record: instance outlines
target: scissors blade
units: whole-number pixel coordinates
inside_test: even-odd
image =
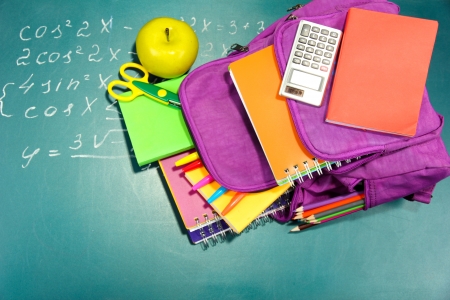
[[[171,105],[177,107],[181,107],[180,101],[178,95],[169,91],[165,89],[148,83],[136,81],[133,81],[133,85],[134,85],[140,90],[150,97],[150,98],[164,102],[164,104],[169,105]]]

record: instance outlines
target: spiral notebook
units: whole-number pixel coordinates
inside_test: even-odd
[[[221,242],[229,236],[234,235],[234,233],[225,221],[219,217],[218,219],[208,222],[188,231],[188,234],[192,243],[197,244],[201,243],[204,248],[206,248],[210,245],[215,245],[220,242]],[[292,191],[280,197],[244,229],[244,232],[249,230],[258,228],[258,226],[262,226],[269,222],[273,221],[272,217],[278,214],[284,214],[289,207],[290,201],[292,197],[293,191]]]
[[[205,201],[201,195],[194,191],[192,191],[192,187],[188,180],[187,181],[182,170],[182,166],[178,167],[175,167],[175,162],[193,152],[195,150],[191,150],[160,160],[159,161],[160,166],[176,205],[184,224],[185,228],[189,230],[195,228],[216,218],[213,208]]]
[[[222,242],[234,232],[229,226],[214,210],[205,200],[203,195],[192,190],[192,185],[185,176],[182,170],[183,166],[175,167],[175,162],[195,151],[191,150],[163,159],[159,160],[160,167],[171,193],[185,227],[190,240],[193,244],[197,244],[201,243],[204,248]],[[262,213],[255,218],[246,228],[254,228],[271,220],[269,216],[283,212],[289,205],[290,196],[280,197]],[[214,191],[215,184],[201,189],[209,195]],[[192,178],[196,179],[208,173],[202,170],[201,172],[194,172]]]
[[[278,94],[282,79],[278,67],[273,46],[269,46],[234,62],[230,63],[229,70],[232,79],[248,114],[278,185],[289,183],[293,184],[294,180],[299,179],[302,183],[304,175],[312,178],[314,171],[321,176],[323,167],[331,168],[331,164],[315,158],[305,147],[297,134],[295,126],[290,114],[289,108],[286,99]]]
[[[262,192],[252,193],[248,193],[227,215],[223,216],[221,213],[233,197],[236,192],[234,191],[228,191],[210,204],[215,211],[220,214],[222,218],[236,233],[240,233],[256,220],[263,218],[274,211],[270,210],[271,206],[285,194],[287,194],[290,187],[289,185],[283,185]],[[203,167],[187,172],[185,174],[186,179],[193,185],[209,174],[207,170]],[[204,201],[213,195],[216,190],[221,186],[215,181],[198,189],[199,194],[205,199]],[[278,207],[273,209],[282,210],[286,207]]]

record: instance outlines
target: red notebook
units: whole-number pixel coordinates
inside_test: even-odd
[[[415,135],[429,66],[438,26],[437,21],[416,18],[351,8],[348,13],[335,75],[326,118],[327,122],[353,127],[406,136],[410,137]]]

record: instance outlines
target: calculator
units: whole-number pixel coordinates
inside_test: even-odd
[[[327,86],[341,40],[342,32],[336,29],[304,20],[302,20],[299,24],[283,78],[279,93],[282,96],[309,104],[315,106],[320,106],[323,98],[324,92]]]

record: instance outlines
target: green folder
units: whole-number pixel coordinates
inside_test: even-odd
[[[130,139],[134,150],[135,156],[140,167],[163,158],[168,157],[193,148],[194,144],[189,133],[180,109],[172,107],[159,103],[144,96],[140,96],[132,101],[128,102],[119,101],[120,107]],[[156,84],[154,84],[174,93],[178,93],[178,89],[185,76]]]

